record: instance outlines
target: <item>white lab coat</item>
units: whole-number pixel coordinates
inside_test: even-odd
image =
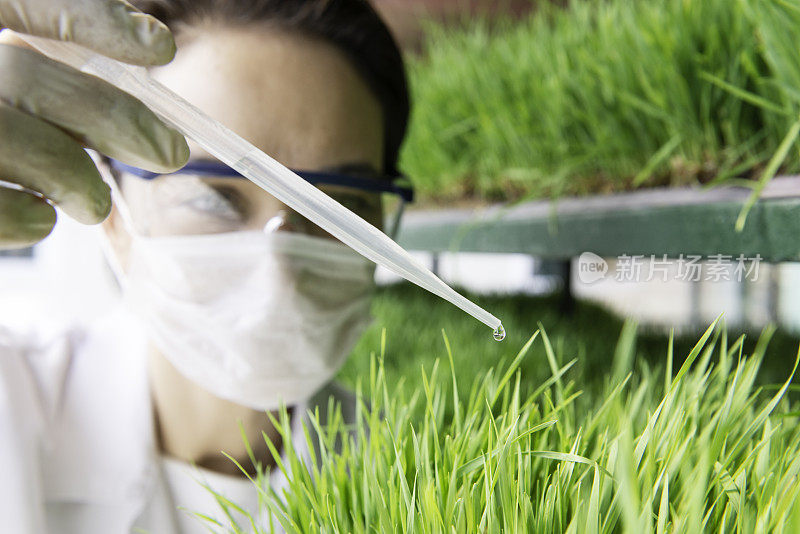
[[[0,532],[19,534],[123,534],[141,528],[154,534],[189,534],[181,511],[175,511],[174,490],[155,445],[151,405],[147,381],[144,332],[132,317],[120,310],[87,329],[73,329],[44,335],[40,332],[20,335],[0,329]],[[333,385],[320,392],[297,412],[305,414],[317,404],[324,415],[329,395],[339,396],[346,419],[354,412],[353,398]],[[296,432],[294,448],[309,457],[302,432]],[[281,485],[282,479],[274,472],[270,484]],[[221,518],[219,510],[196,510]],[[176,501],[199,502],[196,498],[184,496]],[[294,420],[295,431],[301,429],[302,419]],[[198,521],[197,532],[207,532]],[[250,484],[236,479],[232,484]]]

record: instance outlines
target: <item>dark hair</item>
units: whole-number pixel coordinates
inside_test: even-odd
[[[209,18],[235,24],[248,24],[261,21],[269,22],[319,38],[332,44],[345,53],[377,98],[382,108],[384,125],[384,172],[390,176],[398,176],[397,163],[399,150],[406,132],[410,105],[405,70],[401,53],[388,28],[367,0],[129,0],[135,7],[154,16],[176,31],[181,24],[188,24]]]

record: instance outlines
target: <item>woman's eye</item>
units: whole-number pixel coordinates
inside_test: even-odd
[[[239,192],[233,188],[222,186],[209,186],[208,190],[197,196],[184,200],[181,205],[205,214],[224,219],[238,222],[244,220],[246,216],[246,205],[245,200]]]

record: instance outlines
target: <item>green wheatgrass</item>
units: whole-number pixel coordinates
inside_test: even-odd
[[[797,145],[800,110],[800,62],[796,45],[800,32],[800,0],[590,0],[570,3],[568,8],[550,7],[543,1],[535,13],[522,21],[491,23],[478,19],[457,30],[430,24],[424,54],[408,59],[414,105],[409,136],[402,153],[401,168],[414,180],[424,201],[445,203],[455,199],[508,200],[624,190],[643,186],[718,183],[738,177],[768,179],[776,172],[796,172],[800,167]]]
[[[518,313],[517,322],[540,315],[543,323],[517,354],[519,336],[497,345],[482,329],[459,327],[435,298],[403,286],[382,290],[376,300],[377,323],[366,337],[375,349],[368,357],[360,346],[341,378],[355,385],[361,397],[356,428],[345,428],[337,416],[321,432],[322,461],[305,469],[291,448],[278,467],[289,472],[289,486],[279,494],[260,490],[264,506],[288,532],[522,532],[797,532],[800,527],[800,451],[798,388],[789,381],[796,363],[797,340],[768,328],[759,336],[730,336],[719,319],[687,345],[685,337],[638,333],[633,322],[622,323],[596,307],[579,303],[575,317],[563,317],[554,311],[554,300],[525,297],[484,298],[503,311],[528,308],[532,314]],[[406,317],[425,307],[430,331],[430,317],[440,315],[458,336],[437,333],[438,343],[421,350],[412,340],[419,332],[417,320],[386,331],[381,323],[395,320],[405,306]],[[215,532],[247,532],[233,502],[217,497],[231,515],[230,523],[209,526]],[[290,442],[286,414],[280,422],[285,443]],[[777,369],[781,381],[770,381]]]

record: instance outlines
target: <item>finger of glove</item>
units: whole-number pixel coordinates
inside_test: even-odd
[[[56,222],[56,210],[42,198],[29,193],[0,186],[0,249],[12,249],[30,246],[40,241],[49,235]]]
[[[176,48],[173,36],[166,26],[153,17],[143,14],[123,0],[0,0],[0,25],[19,32],[77,43],[109,57],[137,65],[161,65],[169,62],[174,56]]]
[[[111,209],[110,189],[102,180],[98,171],[90,157],[74,139],[61,130],[50,124],[4,104],[0,104],[0,173],[2,179],[38,193],[58,206],[67,214],[82,223],[92,224],[103,221]]]
[[[47,58],[35,52],[15,46],[0,44],[0,100],[29,114],[37,116],[65,130],[87,145],[111,157],[134,166],[161,173],[171,172],[183,166],[189,157],[189,149],[185,139],[180,133],[166,125],[140,101],[104,81]]]

